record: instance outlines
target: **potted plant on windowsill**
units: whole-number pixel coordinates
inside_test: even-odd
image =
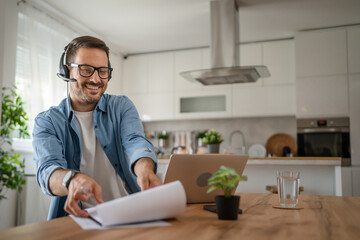
[[[225,195],[219,195],[215,196],[216,207],[217,209],[218,219],[229,220],[236,220],[238,216],[238,212],[240,200],[240,196],[233,195],[240,181],[247,181],[247,176],[240,176],[233,168],[222,166],[208,179],[208,185],[211,185],[207,192],[207,194],[218,188],[222,189]]]
[[[2,105],[1,116],[0,139],[0,199],[6,199],[6,189],[15,189],[19,192],[23,191],[21,186],[25,184],[24,168],[25,170],[24,161],[19,160],[20,155],[16,153],[15,154],[11,148],[12,144],[12,130],[18,130],[19,138],[25,138],[29,136],[27,125],[27,115],[23,105],[22,99],[16,92],[16,88],[2,88]]]
[[[208,152],[211,153],[219,153],[219,149],[220,145],[224,140],[222,137],[222,135],[220,133],[213,129],[211,129],[205,133],[205,135],[203,138],[203,143],[208,145]]]

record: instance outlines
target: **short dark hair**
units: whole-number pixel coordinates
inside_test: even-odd
[[[66,57],[66,64],[72,63],[76,54],[78,49],[83,47],[86,48],[96,48],[101,49],[105,51],[109,62],[109,48],[105,43],[105,42],[97,38],[90,36],[82,36],[74,39],[70,42],[67,48]]]

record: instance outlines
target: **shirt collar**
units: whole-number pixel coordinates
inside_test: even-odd
[[[106,99],[105,99],[107,94],[103,94],[100,99],[95,108],[95,109],[99,110],[103,112],[106,112]],[[68,120],[71,120],[74,114],[74,110],[72,108],[70,97],[70,95],[69,94],[66,100],[66,104],[67,114]]]

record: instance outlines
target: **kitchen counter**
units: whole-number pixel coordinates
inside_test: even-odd
[[[318,165],[337,166],[341,166],[341,158],[339,157],[269,157],[257,158],[249,157],[249,159],[247,165]],[[168,164],[170,156],[161,156],[163,157],[158,157],[158,163],[161,164]]]

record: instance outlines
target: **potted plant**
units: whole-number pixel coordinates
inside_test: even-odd
[[[208,145],[208,152],[211,153],[219,153],[219,149],[220,145],[224,140],[222,137],[222,135],[220,133],[213,129],[211,129],[205,133],[205,135],[203,138],[203,143]]]
[[[158,140],[159,140],[158,144],[160,148],[165,148],[169,147],[168,138],[169,140],[169,133],[166,131],[165,130],[161,131],[158,135]]]
[[[217,209],[218,219],[229,220],[236,220],[238,216],[238,212],[240,200],[240,196],[234,196],[233,194],[235,191],[237,186],[240,181],[247,181],[247,176],[240,176],[233,168],[222,166],[208,179],[208,185],[211,186],[206,193],[209,193],[218,188],[222,189],[225,195],[219,195],[215,196],[216,207]]]
[[[12,131],[17,130],[20,138],[25,138],[29,136],[27,125],[27,120],[28,120],[26,112],[24,108],[22,99],[16,92],[16,88],[2,88],[2,107],[1,116],[0,139],[0,200],[5,199],[6,189],[16,189],[18,192],[22,192],[22,187],[25,183],[24,168],[24,160],[19,160],[20,155],[13,152],[11,148],[12,144]]]

